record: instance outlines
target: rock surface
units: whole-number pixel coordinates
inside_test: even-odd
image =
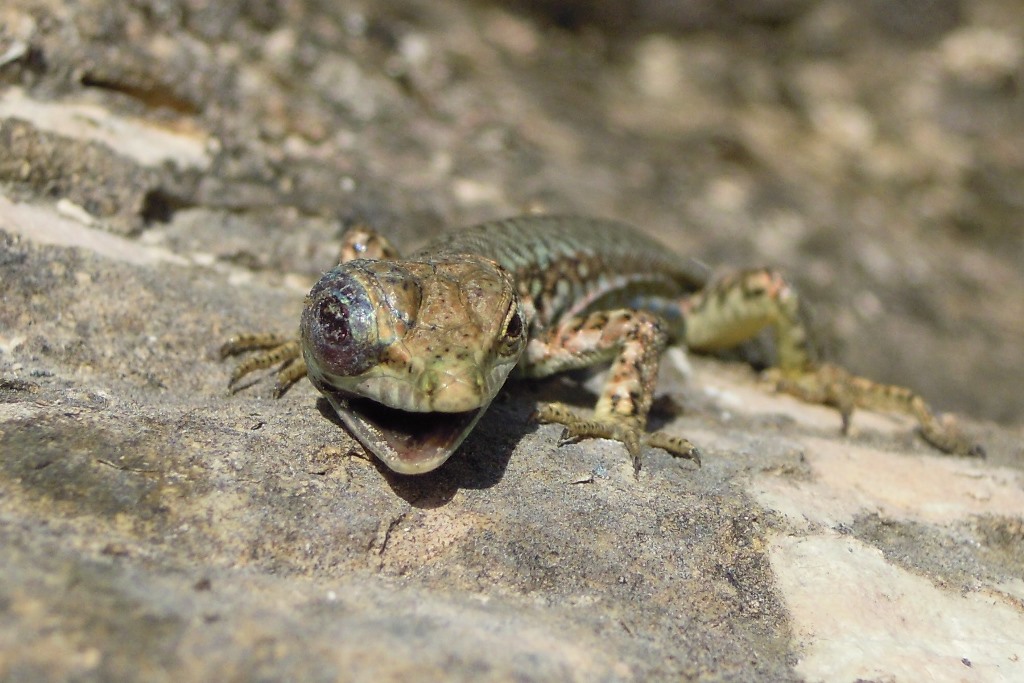
[[[1024,677],[1024,469],[1022,380],[1024,135],[1022,19],[1011,2],[930,2],[932,22],[908,21],[915,3],[875,3],[863,14],[837,2],[743,2],[717,17],[664,19],[665,4],[440,2],[129,3],[12,0],[0,14],[0,680],[913,680],[1018,680]],[[985,461],[943,457],[925,447],[902,418],[859,412],[846,438],[834,412],[775,395],[745,366],[708,359],[666,361],[654,426],[687,435],[706,452],[701,470],[651,451],[637,480],[619,445],[599,440],[558,448],[558,428],[528,422],[535,401],[559,397],[586,405],[593,395],[569,381],[513,385],[500,398],[457,456],[436,473],[415,478],[393,476],[363,456],[306,382],[276,401],[266,378],[230,396],[216,346],[238,330],[294,330],[303,293],[335,256],[342,226],[366,220],[408,247],[443,228],[532,209],[613,215],[717,266],[769,263],[785,268],[815,303],[824,332],[847,343],[837,355],[857,372],[919,388],[935,405],[1005,424],[965,421],[990,453]]]

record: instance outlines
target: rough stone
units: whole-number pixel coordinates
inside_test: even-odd
[[[909,45],[893,27],[836,2],[747,2],[723,19],[656,30],[646,18],[617,33],[614,22],[551,22],[497,3],[424,2],[219,3],[11,0],[0,12],[0,136],[0,234],[0,680],[855,680],[859,679],[1018,680],[1024,677],[1024,468],[1021,340],[1024,240],[1021,230],[1020,13],[1014,2],[937,3],[954,11]],[[537,400],[594,401],[590,387],[563,380],[510,385],[457,455],[434,474],[404,479],[369,461],[306,382],[276,401],[267,376],[229,395],[218,343],[240,330],[295,330],[304,293],[335,256],[344,226],[367,221],[408,249],[441,229],[532,209],[595,213],[628,220],[679,251],[723,268],[771,263],[788,271],[815,307],[820,327],[845,341],[837,357],[859,373],[917,388],[940,409],[954,410],[989,451],[986,461],[943,457],[921,443],[907,419],[861,411],[844,437],[835,411],[778,396],[745,365],[701,358],[665,363],[653,426],[688,436],[706,452],[702,469],[650,451],[638,480],[619,444],[600,441],[557,447],[559,429],[528,421]],[[990,59],[977,47],[997,35],[1002,49]],[[657,16],[667,3],[641,3],[643,16]]]

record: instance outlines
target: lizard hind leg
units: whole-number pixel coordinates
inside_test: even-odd
[[[774,331],[778,364],[765,375],[776,382],[778,390],[793,395],[806,402],[823,404],[834,408],[841,414],[844,434],[848,431],[854,408],[904,413],[917,419],[922,437],[933,446],[947,453],[972,456],[983,455],[984,450],[964,437],[951,418],[938,418],[919,395],[907,388],[879,383],[853,374],[835,365],[815,363],[797,294],[776,271],[762,269],[745,271],[723,278],[683,301],[680,306],[685,322],[685,339],[688,347],[700,351],[712,351],[732,347],[753,337],[767,327]]]
[[[952,416],[939,416],[934,413],[922,397],[906,387],[879,383],[851,373],[840,367],[830,364],[823,364],[799,375],[783,375],[778,378],[777,389],[805,401],[825,404],[836,407],[843,416],[843,433],[848,430],[850,418],[854,407],[906,414],[916,419],[921,437],[938,450],[951,454],[972,457],[984,457],[985,452],[983,447],[973,442],[962,433]]]
[[[713,352],[732,348],[757,336],[762,330],[770,328],[774,334],[776,365],[784,373],[798,373],[813,365],[813,351],[798,296],[795,291],[778,272],[769,268],[742,271],[720,278],[698,292],[682,300],[680,308],[685,325],[684,340],[687,347],[699,352]]]
[[[641,469],[641,444],[661,448],[676,456],[700,461],[700,452],[685,438],[662,433],[644,434],[648,413],[652,403],[660,356],[667,342],[664,324],[658,317],[647,312],[623,309],[611,311],[599,311],[565,321],[538,338],[529,341],[523,367],[526,376],[539,377],[611,361],[612,366],[595,408],[593,417],[589,419],[578,416],[570,407],[560,403],[542,403],[534,416],[540,421],[565,425],[561,443],[569,443],[589,438],[605,438],[622,442],[631,456],[635,474]]]

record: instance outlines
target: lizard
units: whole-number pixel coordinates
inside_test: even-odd
[[[621,222],[576,216],[529,215],[490,222],[443,235],[405,258],[380,234],[359,225],[345,233],[338,265],[324,274],[306,297],[298,337],[270,333],[240,334],[221,347],[222,357],[253,352],[232,371],[229,387],[254,371],[279,365],[275,396],[306,376],[327,399],[354,437],[393,472],[416,475],[437,469],[458,449],[510,375],[533,379],[600,364],[611,364],[591,418],[562,403],[542,403],[534,414],[537,421],[564,425],[560,444],[596,437],[621,441],[639,474],[644,444],[700,464],[700,450],[685,437],[662,432],[645,433],[662,352],[671,341],[701,353],[733,348],[769,329],[774,339],[775,365],[767,371],[779,390],[839,410],[845,434],[855,408],[896,411],[915,417],[922,437],[942,452],[981,457],[983,449],[969,441],[950,418],[937,416],[920,395],[904,387],[878,383],[816,359],[796,291],[776,269],[757,268],[713,278],[699,261],[679,257],[657,241]]]

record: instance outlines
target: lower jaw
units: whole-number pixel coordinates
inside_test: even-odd
[[[357,440],[390,469],[401,474],[422,474],[438,468],[455,452],[486,410],[487,404],[471,411],[452,413],[403,411],[385,406],[368,399],[345,395],[335,392],[324,392],[337,413]]]

